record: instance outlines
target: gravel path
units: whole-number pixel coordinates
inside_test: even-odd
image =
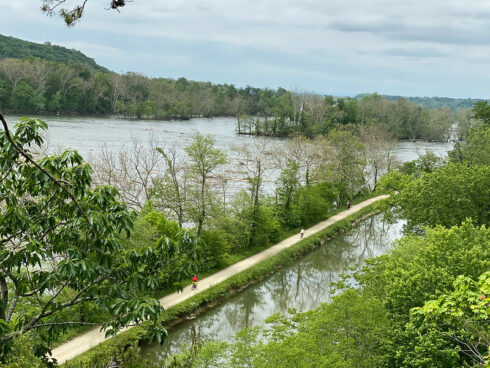
[[[226,280],[231,277],[257,264],[266,259],[275,255],[297,243],[300,239],[300,235],[294,235],[271,247],[265,250],[226,268],[199,281],[197,290],[192,290],[190,285],[184,288],[182,292],[177,292],[163,297],[160,301],[163,307],[169,308],[190,298],[198,292],[203,291]],[[106,340],[103,332],[102,333],[97,327],[52,350],[53,356],[60,365]],[[381,195],[352,206],[349,210],[342,211],[336,215],[305,230],[304,237],[312,235],[338,222],[368,206],[375,202],[388,197],[387,195]],[[127,329],[119,331],[122,332]]]

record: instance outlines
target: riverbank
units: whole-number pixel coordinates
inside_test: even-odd
[[[217,303],[244,288],[252,283],[262,279],[281,266],[319,246],[328,238],[339,232],[351,227],[353,222],[372,211],[372,205],[387,196],[378,196],[352,206],[350,210],[344,211],[310,228],[305,231],[305,239],[301,240],[297,234],[266,250],[231,266],[200,281],[198,294],[192,291],[189,285],[180,293],[174,293],[159,300],[167,310],[162,317],[161,322],[170,325],[185,316],[196,312],[210,303]],[[107,340],[97,329],[89,332],[53,350],[53,356],[59,363],[63,363],[79,354],[84,354],[67,363],[65,367],[90,367],[102,364],[106,364],[115,356],[120,357],[136,349],[139,342],[145,335],[145,330],[143,326],[133,328],[119,334],[116,338]]]

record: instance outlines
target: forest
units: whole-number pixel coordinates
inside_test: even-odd
[[[467,109],[471,109],[475,103],[480,102],[485,100],[478,99],[466,98],[467,99],[460,98],[438,97],[428,97],[406,96],[382,95],[383,98],[396,101],[397,100],[403,98],[420,106],[420,107],[431,108],[438,108],[449,107],[454,113],[458,110]],[[360,99],[368,95],[368,93],[364,94],[359,94],[355,96],[356,99]]]
[[[70,49],[56,45],[52,45],[49,41],[42,44],[23,40],[13,37],[8,37],[0,34],[0,58],[31,59],[36,59],[36,58],[47,61],[51,61],[68,64],[74,64],[79,63],[88,65],[95,70],[108,71],[107,69],[97,64],[93,59],[88,57],[80,51],[74,49]]]
[[[167,78],[149,78],[137,73],[117,74],[97,65],[94,61],[77,51],[47,44],[43,45],[2,36],[0,42],[0,110],[4,112],[27,114],[91,114],[114,115],[128,119],[189,119],[193,117],[209,117],[230,116],[237,117],[237,133],[283,137],[299,134],[309,137],[328,134],[330,130],[347,125],[358,125],[377,124],[388,130],[396,139],[422,139],[432,141],[447,141],[451,135],[453,123],[469,120],[469,109],[463,109],[474,104],[477,100],[463,100],[436,98],[403,98],[373,94],[359,95],[354,98],[325,96],[304,92],[252,87],[237,88],[233,85],[191,81],[183,77],[176,80]]]
[[[151,79],[136,73],[129,73],[122,75],[97,70],[84,63],[63,63],[38,59],[19,59],[5,58],[0,61],[0,108],[4,111],[16,113],[45,113],[112,114],[129,119],[188,119],[194,117],[236,116],[237,120],[237,130],[239,134],[269,135],[281,137],[300,134],[310,137],[327,133],[334,128],[351,124],[355,125],[378,124],[384,127],[399,139],[422,139],[434,141],[448,141],[456,116],[449,108],[426,109],[404,99],[392,101],[375,94],[358,99],[315,95],[303,93],[295,93],[282,89],[236,88],[232,85],[215,85],[210,83],[189,81],[183,77],[176,80],[161,78]]]

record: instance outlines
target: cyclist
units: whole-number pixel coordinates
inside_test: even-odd
[[[196,275],[195,274],[192,278],[192,289],[196,289],[197,287],[197,283],[198,279]]]

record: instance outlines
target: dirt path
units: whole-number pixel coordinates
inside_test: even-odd
[[[226,280],[231,277],[257,264],[266,259],[279,253],[283,250],[297,243],[301,239],[299,235],[294,235],[271,247],[257,254],[230,266],[206,278],[199,281],[198,287],[198,291],[193,291],[190,285],[184,288],[182,292],[173,293],[162,298],[160,302],[165,308],[169,308],[190,298],[198,292],[203,291]],[[106,340],[104,336],[104,332],[100,332],[98,327],[66,343],[61,345],[53,350],[53,357],[61,364],[73,358]],[[316,233],[337,222],[342,220],[351,215],[375,202],[388,197],[387,195],[382,195],[367,200],[358,204],[354,205],[349,209],[339,213],[324,221],[305,230],[304,236],[307,237]]]

